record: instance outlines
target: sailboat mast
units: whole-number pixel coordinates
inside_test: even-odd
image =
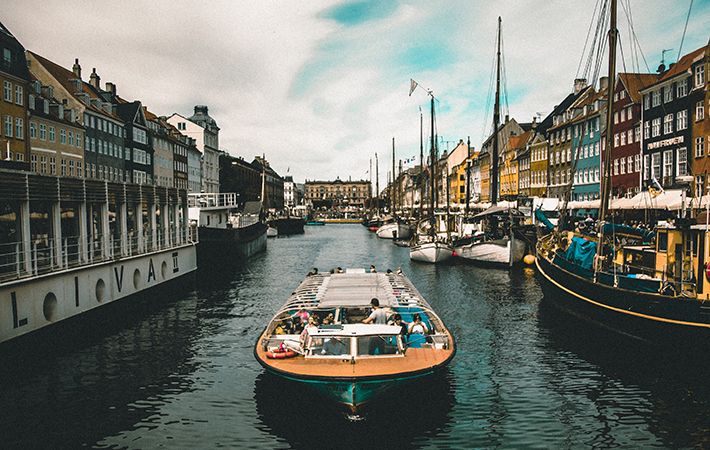
[[[612,139],[613,119],[612,121],[614,102],[613,93],[613,89],[615,77],[616,55],[616,49],[618,33],[616,20],[617,6],[616,0],[612,0],[611,5],[611,12],[609,36],[609,47],[608,90],[607,94],[608,100],[607,105],[605,149],[604,154],[600,206],[600,221],[604,220],[608,211],[610,187],[611,187],[611,165]]]
[[[378,218],[379,220],[379,212],[380,214],[379,207],[379,199],[380,201],[379,194],[379,179],[378,162],[378,158],[377,153],[375,153],[376,167],[376,196],[377,194],[376,209]]]
[[[435,189],[435,176],[434,172],[435,162],[435,156],[434,151],[435,145],[435,141],[434,112],[434,97],[430,93],[431,97],[431,135],[430,158],[430,209],[429,213],[432,221],[432,228],[434,225]]]
[[[491,171],[490,175],[491,183],[491,204],[496,206],[498,197],[498,158],[499,148],[498,130],[500,119],[500,71],[501,49],[500,43],[501,39],[501,17],[499,17],[497,53],[496,74],[496,88],[494,112],[493,150],[491,154]]]
[[[419,213],[419,218],[421,219],[423,215],[424,187],[425,185],[424,181],[423,164],[423,115],[420,107],[420,190]]]
[[[392,141],[392,174],[391,197],[391,213],[394,217],[396,206],[396,193],[395,184],[396,176],[395,171],[396,173],[395,162],[395,139],[393,136]]]

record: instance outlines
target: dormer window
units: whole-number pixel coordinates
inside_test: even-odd
[[[29,108],[33,110],[35,109],[35,96],[31,94],[30,94],[28,98],[28,104]]]
[[[41,93],[41,86],[42,86],[40,81],[35,81],[34,86],[35,93]]]
[[[44,101],[44,105],[43,110],[45,114],[49,114],[49,101],[45,99]]]

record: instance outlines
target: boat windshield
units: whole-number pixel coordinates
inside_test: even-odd
[[[307,342],[306,354],[313,356],[351,356],[351,337],[340,337],[332,336],[330,337],[313,337]]]

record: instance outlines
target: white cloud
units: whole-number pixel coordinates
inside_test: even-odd
[[[310,2],[247,0],[202,2],[182,0],[99,2],[92,0],[26,0],[3,7],[3,22],[27,48],[67,68],[79,57],[85,80],[94,66],[103,80],[117,83],[119,94],[128,100],[139,99],[156,115],[191,114],[195,104],[206,104],[220,127],[221,148],[248,160],[262,153],[282,176],[288,166],[295,179],[365,178],[370,158],[379,153],[381,186],[391,165],[392,137],[396,139],[398,159],[419,154],[419,106],[424,110],[425,135],[428,139],[428,87],[438,99],[438,132],[447,141],[470,140],[478,148],[493,114],[485,111],[494,58],[497,17],[502,16],[506,82],[511,116],[524,123],[540,112],[545,115],[572,90],[595,3],[586,0],[541,2],[529,0],[427,2],[416,0],[405,1],[397,7],[380,11],[381,18],[350,26],[327,17],[338,1]],[[674,48],[666,56],[667,63],[676,60],[688,6],[675,0],[634,1],[633,22],[651,72],[658,66],[662,49]],[[706,24],[710,22],[710,7],[695,4],[682,54],[707,44]],[[619,8],[619,26],[626,59],[632,57],[625,9]],[[422,85],[411,97],[407,96],[410,77]]]

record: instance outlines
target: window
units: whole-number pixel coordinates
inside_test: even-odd
[[[619,175],[619,161],[620,160],[616,159],[614,161],[614,167],[613,171],[614,175]]]
[[[646,110],[650,109],[650,105],[649,94],[645,94],[643,97],[644,109]]]
[[[627,165],[628,173],[632,173],[633,169],[633,158],[632,156],[628,156],[627,161]]]
[[[667,115],[664,118],[664,134],[669,134],[673,132],[673,115],[672,113]]]
[[[640,126],[639,126],[635,128],[635,140],[636,142],[640,142],[641,140],[641,130]]]
[[[614,114],[614,124],[618,124],[619,120],[619,114],[620,113],[616,112]]]
[[[69,174],[70,176],[74,176],[75,174],[75,161],[73,160],[69,160]]]
[[[695,69],[695,87],[699,87],[705,84],[705,69],[704,64],[699,64]]]
[[[55,128],[56,127],[50,126],[49,127],[49,140],[50,142],[54,142],[56,141]],[[51,173],[54,174],[54,172]]]
[[[622,146],[626,145],[626,133],[624,132],[622,132],[620,136],[620,145]]]
[[[78,133],[76,135],[76,146],[77,148],[81,148],[82,146],[81,144],[82,140],[81,135],[82,134]]]
[[[77,161],[76,165],[77,167],[77,175],[78,177],[82,177],[82,163],[81,161]]]
[[[23,87],[19,85],[15,85],[15,102],[16,104],[21,106],[24,104],[23,97]]]
[[[677,165],[676,172],[677,176],[684,176],[688,175],[687,154],[687,149],[684,147],[677,150]]]
[[[627,119],[630,120],[632,119],[632,116],[633,106],[630,106],[627,110]]]
[[[30,155],[31,169],[32,172],[37,172],[37,166],[38,168],[37,161],[37,155],[33,153],[33,154]]]
[[[696,121],[699,121],[704,119],[704,101],[702,100],[696,103]]]
[[[661,100],[660,89],[652,92],[652,107],[655,107],[660,105],[661,104]]]
[[[651,177],[651,172],[650,155],[644,155],[644,179],[650,179]]]
[[[30,125],[30,138],[32,139],[36,139],[37,137],[37,123],[35,122],[31,122]]]
[[[619,146],[619,136],[620,135],[616,134],[614,136],[614,146],[615,148]]]
[[[663,177],[671,177],[673,174],[673,150],[667,150],[663,152],[663,163],[664,161],[663,170]]]
[[[683,80],[682,80],[677,83],[677,97],[679,98],[683,97],[687,95],[687,78]]]
[[[5,115],[5,136],[8,137],[12,137],[13,135],[13,117],[9,115]]]
[[[47,126],[44,124],[40,124],[40,140],[46,141],[45,140],[47,139]]]
[[[640,169],[641,159],[639,154],[636,155],[634,155],[634,164],[635,170],[636,172],[640,172],[641,168]]]
[[[664,94],[664,103],[670,103],[673,99],[673,97],[672,92],[673,94],[672,87],[670,86],[663,88]]]
[[[49,160],[50,162],[49,167],[50,165],[50,174],[55,175],[56,175],[56,157],[52,156]]]
[[[69,131],[68,134],[68,145],[70,146],[74,146],[74,133],[71,131]]]
[[[40,173],[47,173],[47,156],[45,155],[41,155],[40,162]]]
[[[4,97],[5,101],[10,102],[12,102],[12,83],[8,81],[4,81]]]
[[[697,137],[695,141],[695,157],[702,157],[704,154],[704,137],[700,136],[702,137]]]
[[[677,113],[677,122],[676,126],[678,131],[687,129],[688,125],[688,111],[686,110],[682,110]]]
[[[628,144],[632,144],[633,142],[633,130],[628,130],[627,134],[628,138]]]
[[[650,137],[650,123],[651,122],[648,121],[644,122],[644,137],[645,139],[649,139]]]
[[[659,118],[655,118],[652,122],[652,136],[655,137],[660,136],[661,119]]]
[[[620,112],[620,121],[623,122],[626,120],[626,109],[622,109]]]
[[[619,161],[619,166],[620,164],[619,170],[622,175],[626,173],[626,160],[623,156]]]
[[[15,137],[19,139],[24,139],[24,119],[22,118],[16,118],[15,129]]]
[[[657,179],[661,178],[661,154],[662,153],[659,152],[652,154],[652,174],[653,178]]]
[[[66,158],[61,158],[61,174],[62,176],[66,176],[67,174],[67,162]]]
[[[66,134],[66,130],[62,129],[60,131],[60,143],[66,145],[67,139]]]

